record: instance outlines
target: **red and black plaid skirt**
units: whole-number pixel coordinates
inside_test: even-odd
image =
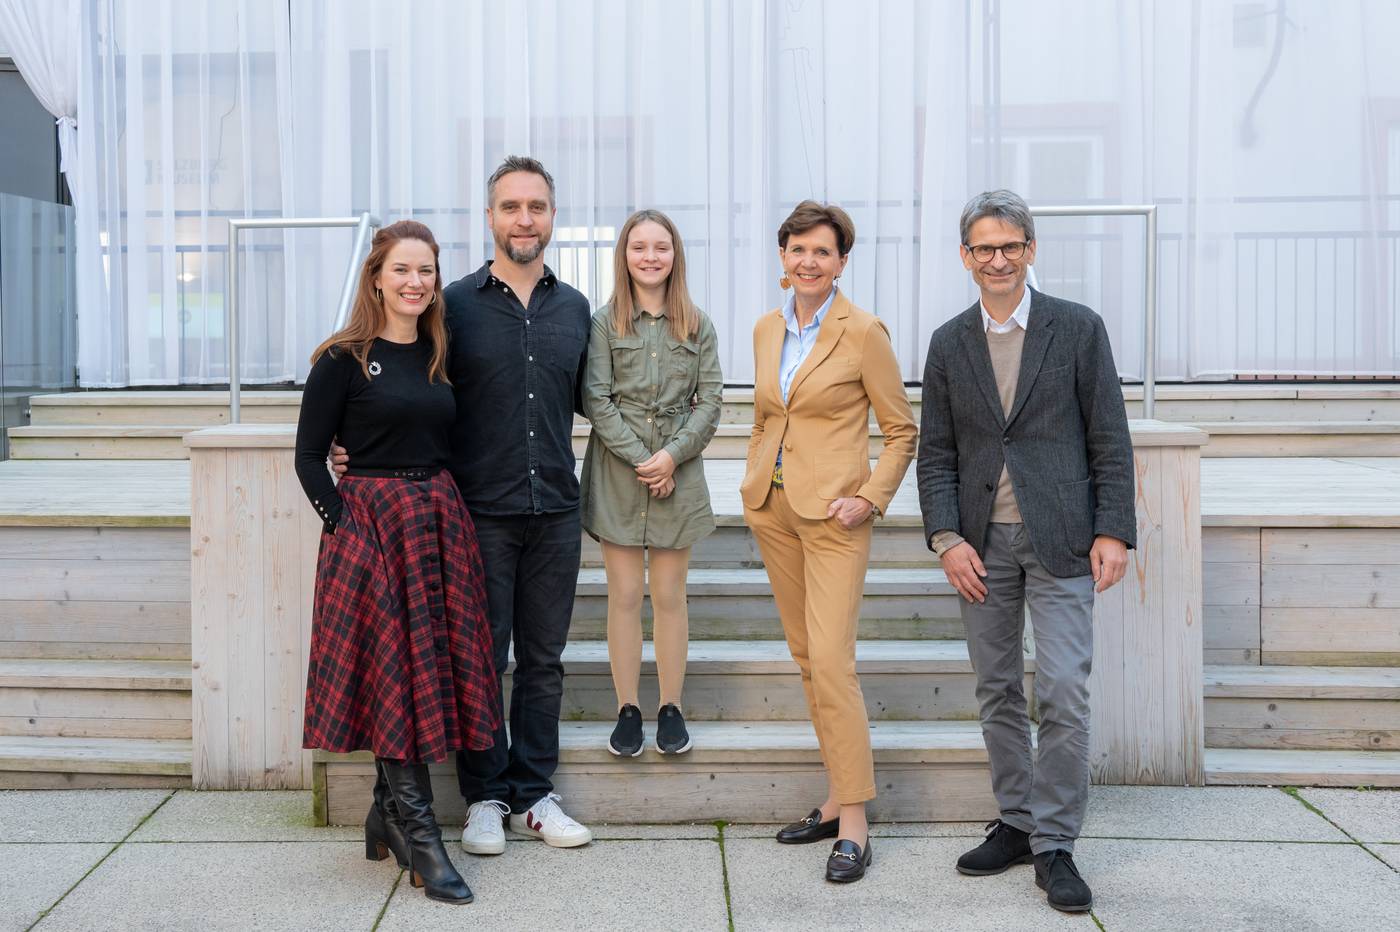
[[[482,565],[474,527],[448,471],[425,480],[347,476],[337,486],[347,511],[335,533],[322,535],[317,570],[304,725],[304,747],[340,752],[369,749],[378,757],[413,762],[438,762],[454,751],[489,749],[500,717]]]

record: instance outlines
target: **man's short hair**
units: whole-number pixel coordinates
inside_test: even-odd
[[[1027,242],[1033,242],[1035,238],[1034,220],[1029,207],[1021,197],[1010,190],[1000,189],[978,194],[969,200],[963,210],[960,220],[960,242],[967,245],[971,229],[979,220],[990,217],[1017,226],[1022,230]]]
[[[490,177],[487,184],[488,206],[494,206],[494,194],[498,181],[507,174],[518,172],[526,172],[536,174],[544,179],[548,187],[550,206],[555,206],[555,185],[552,177],[539,160],[527,156],[511,155],[506,157]]]

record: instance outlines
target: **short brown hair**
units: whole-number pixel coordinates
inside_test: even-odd
[[[799,203],[778,229],[778,242],[780,247],[785,249],[790,235],[805,233],[820,225],[828,225],[835,234],[839,255],[843,257],[849,254],[855,240],[855,226],[849,215],[838,206],[822,203],[809,199]]]
[[[527,156],[511,155],[506,157],[498,168],[492,173],[487,184],[487,206],[494,206],[494,195],[497,184],[501,178],[510,173],[523,172],[535,174],[544,179],[548,188],[551,208],[555,203],[555,184],[553,178],[540,161]]]

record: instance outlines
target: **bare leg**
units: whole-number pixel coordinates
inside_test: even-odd
[[[680,709],[688,649],[688,614],[686,596],[686,582],[690,549],[652,549],[649,556],[648,579],[654,617],[653,634],[661,705],[674,704]]]
[[[601,541],[607,581],[607,634],[609,659],[619,710],[626,704],[638,705],[642,642],[641,611],[644,588],[644,548],[628,547]]]

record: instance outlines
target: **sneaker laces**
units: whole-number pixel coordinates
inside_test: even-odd
[[[552,823],[554,827],[567,830],[582,827],[578,822],[564,812],[558,804],[562,797],[556,793],[549,793],[530,808],[541,823]]]
[[[498,820],[507,817],[510,813],[509,805],[497,800],[483,800],[471,805],[468,821],[469,825],[477,823],[480,817],[484,817],[486,813],[494,809],[498,814]]]

